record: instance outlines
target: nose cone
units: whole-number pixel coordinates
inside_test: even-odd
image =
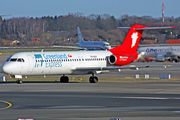
[[[5,73],[10,73],[10,72],[12,69],[11,65],[5,62],[5,64],[4,62],[1,68],[1,70]]]
[[[111,46],[106,46],[105,48],[108,50],[109,49],[111,49]]]
[[[111,46],[108,46],[108,49],[111,49]]]

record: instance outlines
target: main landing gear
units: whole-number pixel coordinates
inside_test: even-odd
[[[68,76],[63,75],[63,76],[60,77],[60,82],[63,83],[68,83],[69,81],[69,80]]]
[[[94,76],[94,72],[90,78],[89,77],[89,82],[92,83],[97,83],[98,81],[98,77],[96,76]]]
[[[94,76],[94,72],[90,78],[89,77],[89,82],[92,83],[97,83],[98,81],[98,77],[96,76]],[[68,83],[69,81],[69,80],[68,76],[63,75],[63,76],[60,77],[60,82],[63,83]]]

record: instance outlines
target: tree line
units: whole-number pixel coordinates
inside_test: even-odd
[[[7,19],[0,19],[0,41],[2,44],[2,40],[17,40],[21,42],[24,46],[31,45],[44,45],[61,44],[59,45],[72,44],[77,42],[77,27],[80,27],[83,36],[85,40],[103,41],[107,41],[111,44],[117,45],[122,43],[128,31],[126,30],[117,29],[117,27],[130,27],[135,24],[140,24],[153,27],[160,26],[180,26],[180,17],[176,18],[170,17],[165,17],[165,22],[163,23],[161,18],[154,18],[150,16],[141,16],[143,17],[135,16],[123,15],[119,18],[115,18],[115,17],[108,14],[99,15],[94,14],[88,15],[90,16],[85,16],[81,13],[72,13],[62,16],[44,16],[40,18],[29,18],[23,17]],[[159,30],[150,30],[144,31],[142,38],[145,39],[157,39],[158,43],[162,43],[166,39],[176,39],[180,37],[180,28],[175,29]],[[57,37],[49,34],[48,31],[66,31],[69,33],[65,36],[61,37]],[[41,42],[34,43],[28,41],[33,37],[38,37],[43,38]],[[3,44],[0,45],[3,46]]]

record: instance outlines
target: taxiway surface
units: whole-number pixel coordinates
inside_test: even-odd
[[[123,120],[137,120],[141,119],[152,120],[150,119],[157,120],[178,120],[180,117],[180,82],[174,81],[170,82],[160,81],[137,81],[135,82],[132,81],[128,82],[100,82],[96,84],[91,84],[87,82],[75,83],[37,83],[24,83],[20,85],[15,83],[8,83],[0,84],[0,119],[5,120],[16,120],[19,118],[32,118],[35,120],[53,120],[57,119],[64,120],[109,120],[112,118],[120,118]]]

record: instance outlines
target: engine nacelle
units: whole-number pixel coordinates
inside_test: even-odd
[[[115,55],[113,54],[108,57],[108,62],[112,65],[121,65],[119,66],[124,65],[131,63],[132,62],[137,58],[132,57],[134,56],[124,55]]]
[[[165,55],[157,55],[156,57],[157,61],[165,61],[166,58]]]

